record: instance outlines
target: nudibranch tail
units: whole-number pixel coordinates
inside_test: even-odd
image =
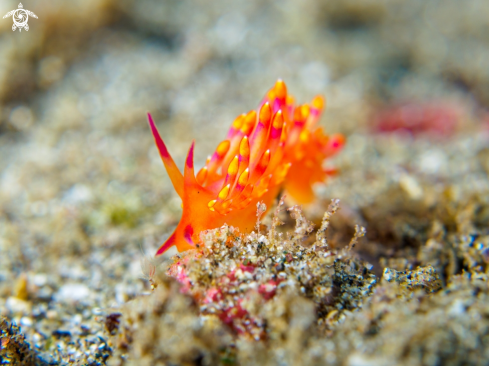
[[[182,200],[183,211],[181,220],[174,232],[158,251],[158,256],[174,245],[181,251],[197,247],[201,231],[218,227],[226,223],[237,228],[242,232],[252,231],[256,221],[256,203],[263,202],[269,208],[281,189],[285,187],[289,196],[301,203],[311,202],[314,198],[313,184],[324,181],[328,176],[334,174],[334,169],[323,169],[322,164],[325,159],[335,154],[344,146],[345,138],[339,134],[328,136],[316,124],[325,106],[325,100],[320,96],[315,97],[310,104],[295,106],[294,98],[287,92],[287,88],[283,80],[278,80],[275,85],[266,95],[257,111],[253,110],[236,118],[226,136],[195,176],[193,158],[195,145],[193,141],[186,159],[183,176],[178,170],[156,128],[150,115],[148,113],[149,123],[161,157],[175,188]]]

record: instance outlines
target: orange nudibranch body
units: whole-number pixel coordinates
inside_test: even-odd
[[[320,96],[315,97],[311,103],[295,106],[293,97],[287,93],[287,89],[284,81],[278,80],[272,89],[268,92],[257,111],[253,110],[236,118],[231,127],[225,140],[220,143],[214,153],[207,160],[206,165],[195,174],[193,161],[194,141],[190,148],[186,159],[183,176],[177,167],[159,134],[150,114],[148,114],[149,124],[161,157],[175,189],[182,200],[183,213],[180,222],[174,232],[155,254],[160,255],[175,244],[180,252],[198,247],[200,231],[216,228],[226,224],[239,228],[240,232],[251,232],[256,222],[257,202],[263,202],[269,208],[281,189],[285,189],[290,196],[300,203],[310,203],[314,197],[312,186],[318,182],[322,182],[335,171],[323,169],[322,165],[324,160],[338,152],[345,143],[345,138],[339,134],[328,136],[316,125],[324,106],[324,99]]]

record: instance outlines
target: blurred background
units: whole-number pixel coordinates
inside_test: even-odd
[[[213,1],[153,0],[26,0],[22,5],[39,17],[29,17],[29,31],[12,31],[12,18],[0,19],[0,306],[4,315],[27,321],[37,305],[61,313],[83,313],[89,309],[123,302],[148,288],[141,278],[141,252],[151,255],[179,221],[180,205],[153,144],[144,114],[150,110],[174,158],[181,165],[192,139],[196,139],[196,164],[201,167],[237,115],[254,108],[276,79],[282,78],[299,102],[306,102],[319,93],[325,95],[329,103],[321,122],[328,132],[342,132],[350,139],[344,152],[332,163],[343,170],[339,178],[318,190],[317,212],[323,212],[330,197],[340,197],[349,234],[355,221],[368,225],[370,245],[363,254],[377,264],[380,253],[390,253],[408,243],[422,243],[418,229],[423,226],[422,220],[400,230],[393,218],[388,223],[368,207],[383,206],[387,193],[399,188],[405,200],[436,205],[436,194],[456,185],[448,194],[463,199],[464,192],[487,191],[487,138],[489,95],[489,2],[485,0],[391,0]],[[18,7],[16,0],[0,2],[1,16]],[[62,306],[76,302],[76,311]],[[417,205],[402,213],[416,213]],[[29,295],[22,300],[22,285]]]

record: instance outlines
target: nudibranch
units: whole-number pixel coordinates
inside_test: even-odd
[[[278,80],[265,96],[258,109],[239,116],[235,119],[226,137],[207,160],[205,166],[195,174],[193,157],[195,143],[192,142],[186,158],[183,175],[177,167],[160,135],[150,114],[148,113],[149,124],[162,160],[176,191],[182,200],[183,213],[180,221],[174,232],[159,249],[155,255],[159,256],[175,244],[179,252],[198,247],[200,232],[219,227],[225,224],[239,228],[240,232],[251,232],[256,222],[257,203],[263,202],[268,209],[282,189],[299,203],[309,203],[314,199],[313,184],[324,181],[328,175],[334,174],[334,170],[327,170],[322,167],[324,160],[338,152],[345,143],[345,139],[341,134],[326,135],[321,127],[315,126],[325,105],[324,97],[316,96],[311,103],[296,106],[292,95],[288,94],[286,85],[282,80]]]

